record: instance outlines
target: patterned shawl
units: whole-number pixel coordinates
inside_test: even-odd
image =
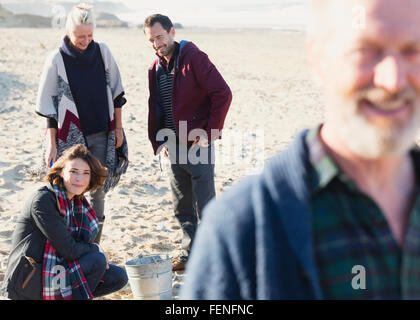
[[[58,123],[57,144],[57,160],[65,150],[76,144],[82,144],[86,145],[79,118],[76,106],[70,89],[63,59],[58,49],[55,49],[47,59],[41,78],[38,93],[36,107],[36,113],[42,116],[56,119]],[[109,108],[109,117],[110,121],[109,126],[107,150],[105,165],[107,167],[109,176],[104,185],[104,190],[107,191],[117,185],[122,174],[126,172],[128,165],[128,149],[125,134],[123,146],[115,150],[115,132],[114,99],[118,98],[123,91],[122,83],[118,67],[108,47],[103,43],[99,43],[105,70],[107,87],[107,92]],[[32,170],[32,173],[39,175],[45,174],[47,169],[42,157],[42,168],[36,170]],[[47,150],[44,145],[44,152]]]
[[[80,296],[90,300],[93,297],[84,275],[80,267],[78,260],[71,261],[67,261],[63,259],[52,245],[48,239],[44,250],[43,269],[43,300],[72,300],[73,290],[79,290]],[[60,214],[66,222],[69,231],[77,242],[92,243],[99,230],[98,220],[93,210],[84,196],[80,197],[75,196],[72,200],[68,199],[66,190],[57,185],[52,185],[56,196]],[[61,276],[61,269],[65,275]]]

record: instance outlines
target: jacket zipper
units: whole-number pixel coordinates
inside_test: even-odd
[[[180,51],[177,58],[176,56],[176,58],[174,62],[174,73],[173,78],[172,95],[172,102],[171,106],[173,119],[174,119],[175,133],[177,132],[177,127],[175,120],[174,111],[174,103],[175,99],[174,98],[175,94],[176,80],[177,70],[177,66],[179,59]],[[178,131],[179,129],[178,127]],[[179,127],[179,124],[178,126]]]

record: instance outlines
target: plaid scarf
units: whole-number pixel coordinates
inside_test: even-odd
[[[64,260],[52,245],[48,239],[44,250],[43,279],[43,300],[71,300],[73,295],[74,290],[79,290],[78,296],[85,297],[90,300],[93,296],[90,290],[85,277],[80,267],[78,260],[70,261]],[[99,229],[98,224],[98,220],[93,210],[84,196],[80,197],[75,196],[72,200],[68,199],[66,190],[57,185],[53,185],[59,207],[60,214],[66,222],[69,231],[77,242],[92,243]]]

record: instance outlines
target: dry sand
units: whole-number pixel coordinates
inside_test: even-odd
[[[244,160],[235,162],[232,154],[224,163],[216,163],[216,188],[218,194],[258,168],[258,160],[266,159],[285,147],[295,133],[306,127],[315,125],[322,120],[323,112],[318,89],[312,82],[306,65],[304,51],[304,37],[303,33],[266,30],[232,30],[185,29],[177,31],[176,40],[190,40],[207,53],[232,89],[233,101],[225,123],[224,139],[216,145],[219,151],[233,150],[229,143],[232,132],[244,133]],[[153,50],[148,46],[141,30],[127,29],[102,30],[97,29],[94,40],[108,44],[119,66],[128,101],[123,110],[123,123],[127,137],[131,164],[120,183],[106,198],[106,220],[101,244],[108,254],[111,263],[121,265],[140,254],[169,254],[176,257],[181,241],[181,231],[173,216],[171,195],[167,171],[167,163],[163,163],[163,171],[160,170],[158,157],[154,156],[147,135],[148,92],[147,71],[155,56]],[[49,29],[0,29],[0,36],[0,266],[0,282],[3,278],[16,218],[26,198],[39,184],[26,173],[26,169],[33,167],[39,162],[41,143],[45,130],[45,120],[34,113],[38,83],[44,62],[49,52],[61,44],[64,31]],[[177,271],[173,276],[173,298],[177,298],[186,274]],[[109,295],[103,299],[132,299],[131,290],[127,287],[119,292]],[[261,129],[264,133],[263,153],[250,147],[256,141],[260,141]]]

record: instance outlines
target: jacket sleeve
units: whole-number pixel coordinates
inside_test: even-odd
[[[127,101],[124,96],[124,91],[120,72],[116,61],[107,45],[104,43],[100,43],[100,47],[102,56],[105,64],[107,81],[110,87],[111,91],[112,99],[114,103],[114,107],[121,108]]]
[[[210,98],[211,104],[211,108],[206,130],[209,140],[213,141],[220,138],[226,116],[232,100],[232,94],[229,87],[217,69],[204,52],[198,50],[193,56],[192,60],[193,68],[192,68],[199,86],[204,89]],[[219,133],[218,135],[211,135],[211,129],[217,129]]]
[[[54,99],[58,96],[58,68],[56,62],[56,57],[59,51],[53,51],[48,57],[45,62],[39,84],[36,103],[36,107],[35,112],[39,115],[50,118],[57,118],[58,116],[56,106],[54,105],[55,101]]]
[[[237,300],[245,298],[240,295],[240,286],[229,250],[229,246],[226,242],[226,238],[214,224],[208,220],[202,224],[198,230],[188,262],[186,271],[187,277],[182,289],[180,298],[183,300]],[[221,209],[218,206],[213,204],[210,209],[215,210]]]
[[[182,288],[180,298],[190,300],[242,300],[256,299],[255,232],[254,218],[251,202],[250,189],[253,185],[254,177],[245,179],[239,187],[222,193],[219,198],[209,202],[203,212],[203,218],[197,231],[187,265],[185,282]]]
[[[76,242],[67,229],[64,219],[59,214],[56,204],[56,198],[51,192],[47,191],[48,192],[41,192],[36,196],[34,197],[31,208],[31,215],[34,220],[36,225],[45,237],[50,241],[52,245],[65,260],[70,261],[76,260],[85,254],[90,252],[99,251],[97,244],[89,244],[80,242]]]

